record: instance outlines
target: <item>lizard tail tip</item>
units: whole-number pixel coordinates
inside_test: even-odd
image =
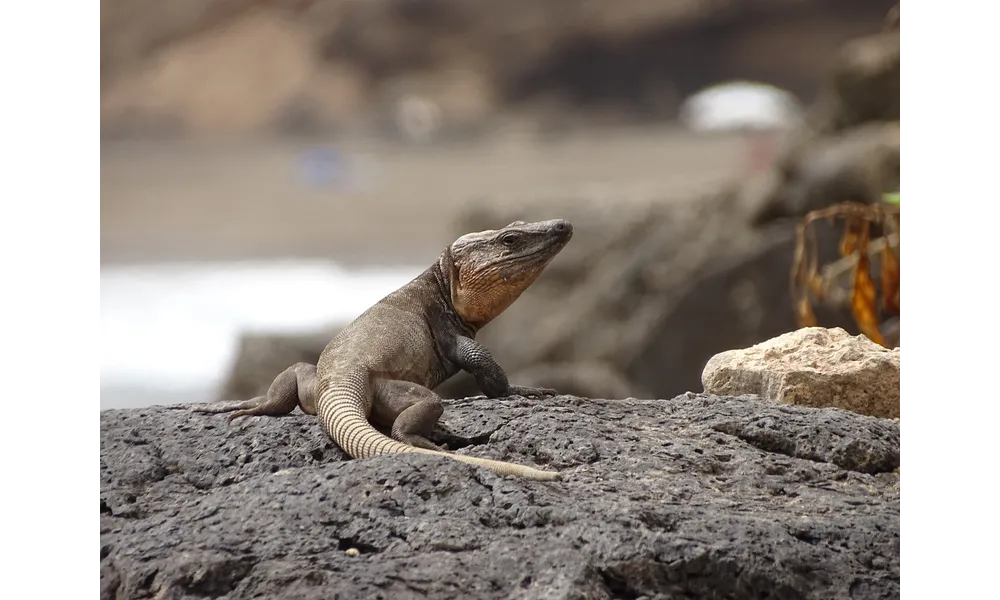
[[[551,471],[533,470],[535,471],[528,475],[529,478],[538,481],[561,481],[563,478],[561,472]]]

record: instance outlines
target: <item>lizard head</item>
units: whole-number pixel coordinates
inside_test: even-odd
[[[572,237],[573,227],[571,222],[561,219],[530,223],[516,221],[500,229],[469,233],[458,238],[442,256],[442,270],[449,275],[451,301],[457,313],[468,323],[480,327],[497,317],[517,299],[537,278],[554,257],[562,250]]]

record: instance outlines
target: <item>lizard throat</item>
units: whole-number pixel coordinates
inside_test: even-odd
[[[505,277],[495,273],[463,273],[457,268],[451,292],[451,300],[457,314],[468,323],[480,327],[490,322],[504,312],[534,281],[539,274],[535,271],[513,278],[509,276]]]

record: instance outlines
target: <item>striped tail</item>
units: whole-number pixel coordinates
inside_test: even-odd
[[[528,466],[414,447],[397,441],[384,435],[371,426],[365,416],[362,403],[363,393],[356,392],[367,387],[367,377],[359,373],[357,377],[329,387],[322,393],[317,404],[317,414],[326,433],[350,456],[357,459],[387,454],[414,453],[438,455],[474,465],[488,468],[501,476],[512,475],[531,480],[544,481],[558,480],[560,476],[558,472],[538,470]]]

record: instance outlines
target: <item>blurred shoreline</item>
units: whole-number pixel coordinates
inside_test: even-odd
[[[234,359],[239,337],[243,332],[310,332],[328,325],[346,322],[363,312],[366,308],[419,273],[424,266],[355,269],[321,261],[286,261],[154,264],[101,267],[101,409],[147,406],[156,403],[210,401]]]
[[[739,133],[696,134],[673,124],[566,133],[556,137],[515,133],[459,142],[418,145],[371,139],[316,139],[288,138],[198,141],[104,141],[101,150],[102,204],[102,265],[170,261],[294,259],[324,258],[346,265],[383,265],[430,261],[450,239],[455,214],[472,202],[547,196],[567,198],[586,186],[631,186],[646,182],[683,196],[721,184],[738,173],[746,159],[746,138]],[[310,155],[326,152],[325,174],[310,173]]]

